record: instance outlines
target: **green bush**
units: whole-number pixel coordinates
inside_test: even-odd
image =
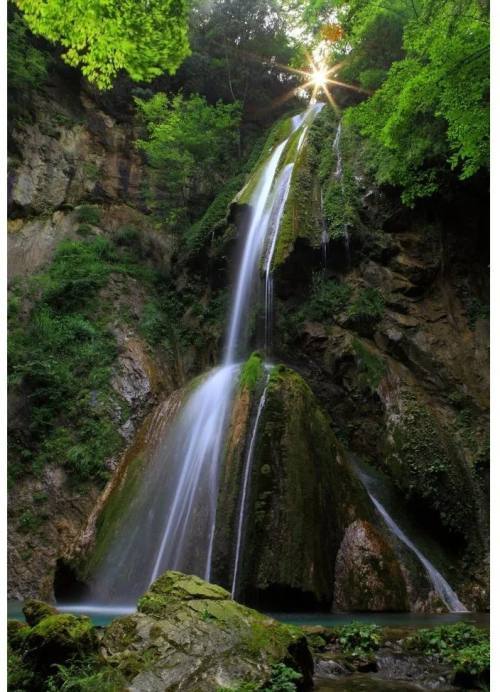
[[[301,674],[282,663],[273,665],[272,672],[268,683],[262,688],[264,692],[295,692],[297,688],[296,682],[301,679]]]
[[[21,692],[25,690],[33,689],[34,678],[35,678],[33,671],[28,668],[23,662],[22,658],[19,654],[12,652],[9,647],[7,663],[8,690],[14,692]]]
[[[441,659],[452,664],[456,672],[479,678],[488,673],[490,664],[490,656],[489,637],[487,631],[466,623],[460,622],[454,624],[419,630],[416,634],[405,640],[405,647],[412,651],[428,655],[436,655]]]
[[[76,209],[76,217],[78,222],[86,224],[95,225],[99,225],[101,218],[101,214],[99,208],[94,206],[88,205],[82,205]]]
[[[353,622],[348,625],[342,626],[338,629],[338,642],[343,652],[353,656],[361,656],[372,653],[379,648],[381,641],[380,628],[376,625]]]
[[[380,292],[376,289],[371,287],[362,289],[357,293],[348,310],[348,317],[355,322],[372,322],[377,321],[383,316],[385,308],[384,300]]]
[[[310,299],[302,311],[306,319],[333,322],[340,312],[345,308],[349,301],[352,291],[351,287],[347,284],[341,284],[331,280],[325,280],[320,273],[315,273],[313,277]]]

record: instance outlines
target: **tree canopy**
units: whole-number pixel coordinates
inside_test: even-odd
[[[113,79],[120,70],[125,70],[134,81],[148,81],[167,71],[172,74],[189,53],[187,15],[187,0],[83,0],[15,0],[17,6],[22,10],[25,20],[31,31],[63,46],[65,50],[62,57],[70,65],[81,68],[83,74],[100,88],[110,88]]]
[[[310,26],[316,29],[334,15],[342,29],[342,39],[333,44],[332,62],[340,61],[339,76],[343,79],[377,91],[372,96],[347,114],[347,122],[358,128],[367,141],[367,156],[378,181],[402,187],[404,201],[411,204],[418,198],[433,193],[452,168],[464,180],[488,165],[489,157],[489,21],[487,4],[481,0],[312,0],[304,14]]]
[[[146,138],[137,141],[137,146],[145,152],[152,171],[152,180],[156,195],[152,205],[170,226],[186,225],[188,210],[185,195],[192,199],[198,195],[190,189],[203,179],[205,188],[203,196],[210,198],[217,190],[219,171],[225,174],[234,167],[237,150],[238,131],[241,113],[240,103],[225,104],[220,101],[210,106],[204,97],[194,94],[187,98],[180,94],[172,96],[160,92],[148,100],[136,98],[136,103],[147,132]]]

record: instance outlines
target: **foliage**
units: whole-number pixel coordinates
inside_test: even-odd
[[[262,369],[263,365],[260,353],[254,351],[243,365],[241,370],[239,382],[241,387],[248,389],[251,393],[253,391],[262,374]]]
[[[7,687],[9,691],[18,692],[24,690],[30,690],[34,681],[34,673],[24,663],[22,658],[19,654],[11,651],[9,647],[7,662]]]
[[[490,663],[489,642],[488,632],[463,622],[459,622],[452,625],[445,625],[428,629],[421,629],[413,636],[405,640],[405,646],[410,650],[429,655],[436,654],[442,659],[450,662],[457,672],[465,673],[475,677],[479,677],[488,671]]]
[[[342,38],[332,45],[332,60],[341,60],[340,78],[376,90],[369,99],[347,112],[346,121],[360,130],[367,143],[365,154],[378,182],[402,187],[402,200],[411,206],[417,198],[432,195],[449,175],[450,167],[463,180],[488,166],[489,126],[489,21],[486,3],[479,0],[394,0],[389,4],[376,0],[312,0],[307,4],[306,18],[312,27],[334,10],[342,29]]]
[[[163,93],[157,93],[150,100],[134,99],[147,131],[147,138],[137,140],[137,146],[146,153],[152,172],[152,182],[155,189],[155,197],[152,202],[170,226],[186,225],[189,218],[188,198],[193,198],[193,189],[203,179],[207,189],[205,196],[213,195],[219,182],[213,171],[233,169],[236,150],[238,127],[241,113],[239,103],[225,104],[219,101],[215,106],[209,105],[204,97],[194,94],[187,98],[179,94],[170,97]]]
[[[111,668],[103,667],[101,663],[96,659],[89,658],[85,660],[76,662],[68,665],[56,665],[56,674],[49,678],[46,688],[46,692],[93,692],[98,689],[101,692],[115,692],[120,689],[125,689],[127,682],[123,676],[118,670]]]
[[[116,452],[121,441],[117,431],[120,421],[116,421],[117,409],[125,416],[126,406],[118,401],[110,383],[112,368],[117,356],[116,340],[108,329],[109,307],[104,299],[97,300],[99,291],[106,285],[113,273],[132,273],[144,279],[146,275],[136,264],[124,262],[111,242],[99,236],[86,241],[64,241],[59,245],[51,265],[31,280],[14,299],[9,316],[9,384],[23,393],[28,402],[30,415],[29,427],[11,432],[13,458],[9,466],[11,476],[39,470],[48,462],[58,463],[71,470],[74,479],[105,478],[107,474],[104,462]],[[19,309],[19,303],[32,304],[27,315]]]
[[[354,656],[361,656],[372,653],[378,649],[381,643],[380,628],[376,625],[353,622],[347,625],[338,628],[338,641],[344,653]]]
[[[76,218],[79,223],[86,224],[95,225],[99,224],[100,220],[100,211],[98,207],[89,205],[82,205],[77,208],[76,213]]]
[[[270,679],[263,688],[263,692],[295,692],[296,688],[296,682],[301,679],[301,674],[282,663],[273,665]]]
[[[181,67],[173,84],[174,88],[182,88],[187,93],[201,93],[211,104],[220,99],[227,103],[236,102],[241,103],[242,111],[253,122],[269,122],[269,115],[283,109],[284,104],[293,94],[293,88],[297,83],[297,78],[283,67],[290,64],[294,51],[289,34],[286,30],[286,14],[282,10],[280,0],[219,0],[215,2],[193,3],[190,21],[190,39],[192,54]]]
[[[385,309],[385,305],[384,300],[379,290],[371,287],[367,287],[358,291],[348,309],[348,317],[352,320],[357,322],[368,321],[377,321],[382,317]]]
[[[63,59],[70,65],[81,68],[84,75],[101,89],[110,87],[113,79],[120,70],[125,70],[134,81],[148,81],[168,70],[172,75],[189,52],[187,33],[187,0],[106,0],[88,0],[84,3],[74,0],[14,0],[23,13],[26,23],[33,32],[51,41],[60,43],[64,48]]]
[[[305,318],[320,321],[326,320],[332,322],[347,305],[353,289],[347,284],[342,284],[332,280],[325,280],[321,273],[317,273],[313,275],[310,300],[304,310]]]
[[[22,18],[18,13],[14,13],[11,20],[9,18],[7,31],[8,39],[7,64],[9,89],[28,90],[37,87],[46,80],[50,63],[50,57],[35,47],[30,39],[28,27]]]
[[[377,389],[381,380],[386,372],[386,366],[384,360],[371,351],[358,339],[354,339],[352,345],[357,356],[361,373],[361,378],[374,393]]]

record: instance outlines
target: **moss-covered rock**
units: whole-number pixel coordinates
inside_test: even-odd
[[[228,592],[197,577],[170,571],[160,577],[140,600],[138,613],[115,621],[109,626],[102,641],[103,651],[108,662],[129,676],[131,688],[138,691],[173,690],[212,691],[219,688],[235,688],[244,683],[262,684],[269,678],[273,665],[282,661],[299,671],[304,682],[310,683],[312,673],[312,660],[305,637],[298,628],[281,624],[232,600]]]
[[[443,528],[470,547],[473,543],[479,549],[478,496],[473,477],[447,428],[433,410],[413,392],[401,391],[397,403],[397,410],[389,410],[388,423],[390,434],[388,439],[387,464],[397,484],[404,492],[408,501],[425,509],[430,516],[436,517]]]
[[[341,542],[345,528],[357,518],[370,518],[371,506],[365,492],[345,462],[339,445],[331,428],[331,422],[319,406],[311,390],[297,373],[282,366],[276,366],[271,372],[254,448],[239,589],[245,600],[267,607],[278,607],[293,598],[297,604],[330,606],[333,594],[335,556]],[[232,513],[221,492],[219,516]]]
[[[28,599],[24,604],[22,610],[28,625],[33,627],[39,623],[43,619],[49,616],[57,614],[57,610],[52,606],[42,601],[34,599]]]
[[[63,664],[74,658],[86,657],[97,650],[97,638],[95,629],[88,617],[81,617],[69,614],[52,614],[39,621],[24,637],[24,661],[36,670],[47,670],[55,664]]]

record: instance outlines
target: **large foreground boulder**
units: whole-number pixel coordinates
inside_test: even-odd
[[[157,580],[140,600],[137,613],[115,621],[108,627],[102,642],[102,653],[109,663],[118,667],[130,682],[130,689],[136,692],[164,692],[171,690],[213,691],[222,688],[235,688],[246,682],[258,684],[264,683],[270,678],[274,665],[283,662],[301,672],[303,684],[308,684],[312,678],[313,662],[303,633],[297,628],[281,624],[270,618],[233,601],[227,591],[193,576],[187,576],[179,572],[169,571]]]

